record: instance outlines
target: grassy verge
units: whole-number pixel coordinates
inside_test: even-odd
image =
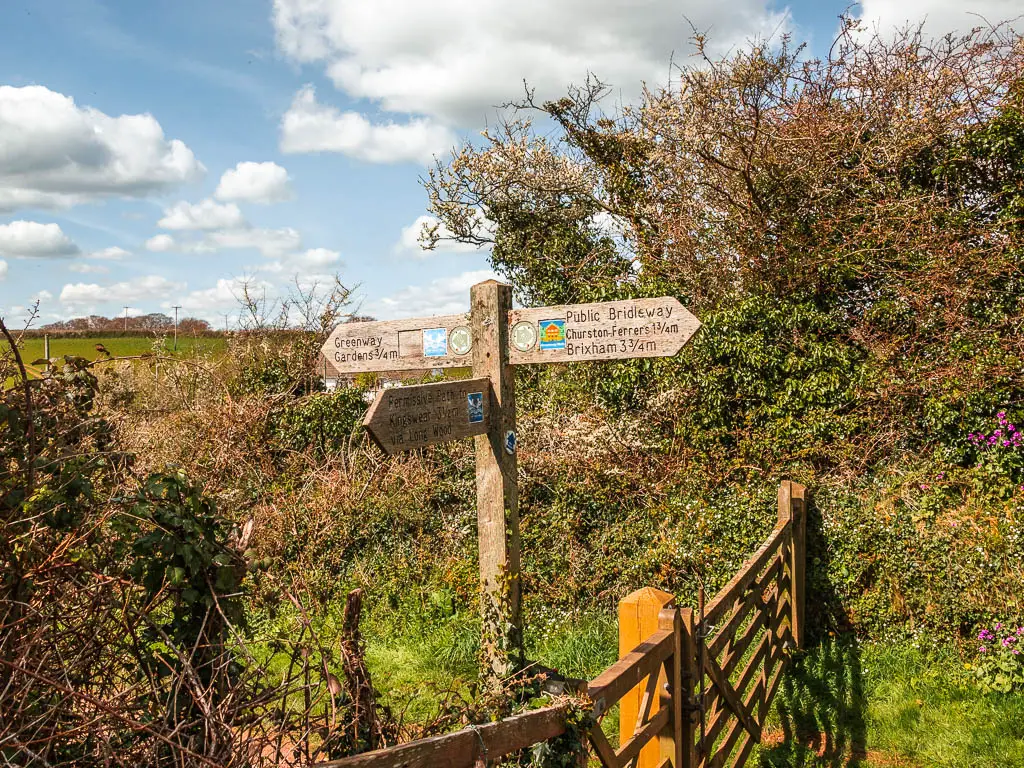
[[[948,649],[926,652],[908,644],[859,644],[847,639],[824,643],[810,650],[787,674],[774,705],[759,763],[766,767],[941,766],[945,768],[1005,768],[1024,766],[1024,695],[982,694],[970,678],[959,657]]]
[[[790,668],[776,697],[762,745],[748,763],[766,768],[800,767],[861,768],[889,767],[998,768],[1024,767],[1024,696],[984,694],[976,688],[958,656],[950,650],[923,651],[910,644],[862,644],[846,638],[825,642],[809,650]],[[367,633],[370,663],[375,683],[390,705],[403,710],[408,719],[426,718],[442,706],[446,691],[468,688],[475,676],[477,646],[475,621],[460,614],[421,630],[412,629],[397,635],[383,631],[381,621]],[[590,612],[528,633],[528,657],[575,677],[592,678],[616,658],[616,631],[613,619]],[[617,723],[605,721],[606,733],[617,733]]]

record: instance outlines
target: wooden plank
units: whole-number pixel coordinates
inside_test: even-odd
[[[799,647],[804,647],[805,635],[806,583],[806,550],[807,496],[805,487],[796,483],[791,483],[790,495],[793,513],[792,578],[792,596],[793,610],[791,626],[795,644]]]
[[[681,654],[680,661],[681,685],[679,695],[673,694],[673,702],[681,711],[684,705],[688,707],[694,703],[695,699],[694,691],[702,674],[698,666],[696,625],[693,610],[688,608],[680,611],[680,623],[681,629],[679,646]],[[688,708],[685,712],[681,712],[682,727],[678,738],[681,743],[681,761],[675,768],[697,768],[700,757],[696,742],[697,712]]]
[[[720,749],[716,751],[714,757],[708,761],[708,765],[719,768],[723,766],[735,747],[739,737],[749,733],[737,720],[723,741]],[[753,710],[754,703],[764,701],[760,698],[765,692],[763,683],[760,679],[757,684],[744,699],[744,704],[749,710]],[[758,713],[759,727],[764,721],[764,712],[759,706]],[[772,695],[777,687],[780,677],[776,676],[774,683],[775,687],[768,696]]]
[[[468,314],[457,314],[432,317],[386,321],[350,322],[338,325],[332,332],[322,348],[323,355],[340,374],[351,374],[363,372],[414,370],[469,366],[472,339]]]
[[[481,755],[481,744],[486,750],[486,759],[493,760],[565,733],[565,705],[557,705],[517,715],[494,723],[483,724],[448,734],[423,739],[345,758],[316,764],[320,768],[469,768]]]
[[[721,744],[715,748],[714,753],[708,761],[709,768],[723,768],[726,762],[733,751],[739,738],[749,734],[738,721],[731,721],[731,727],[727,732],[725,737]]]
[[[663,297],[513,310],[509,318],[512,329],[512,346],[509,357],[514,364],[563,362],[673,356],[694,335],[702,324],[674,298]]]
[[[632,737],[615,752],[619,765],[625,765],[639,756],[642,749],[661,731],[671,722],[671,708],[662,708],[654,716],[635,732]],[[661,761],[660,755],[654,765]]]
[[[659,686],[660,676],[652,673],[647,679],[642,698],[640,703],[639,710],[629,736],[624,739],[620,737],[620,744],[624,743],[642,728],[643,724],[649,720],[652,713],[652,706],[657,698],[659,698],[658,693]],[[622,700],[620,700],[620,720],[621,718],[621,710]]]
[[[764,623],[755,618],[748,625],[741,636],[732,644],[723,657],[720,665],[726,675],[730,677],[736,666],[746,652],[754,638],[760,631],[764,629]]]
[[[736,575],[719,592],[706,609],[704,622],[715,625],[724,617],[725,613],[758,577],[770,559],[776,552],[789,532],[788,524],[777,526],[761,546],[744,564]]]
[[[363,424],[377,444],[388,454],[425,446],[439,442],[464,438],[487,433],[489,426],[491,381],[487,378],[473,379],[389,388],[380,392],[366,413]]]
[[[725,702],[748,731],[760,740],[760,730],[750,713],[742,703],[737,693],[714,659],[709,656],[705,656],[704,661],[705,669],[712,681],[718,689]]]
[[[713,636],[707,646],[708,653],[714,657],[718,657],[741,624],[754,610],[762,605],[762,591],[759,584],[751,584],[719,631]]]
[[[625,658],[641,643],[661,628],[659,618],[661,611],[675,602],[673,594],[649,587],[636,590],[620,600],[618,606],[618,630],[619,658]],[[656,691],[667,681],[663,672],[659,669],[647,677],[647,690],[641,684],[624,694],[620,699],[619,744],[625,744],[648,716],[658,711],[660,704]],[[654,768],[659,758],[658,746],[653,744],[642,751],[637,768]],[[652,696],[649,702],[644,700],[649,690]]]
[[[792,632],[792,628],[786,623],[791,619],[792,608],[788,599],[784,599],[778,602],[778,608],[775,615],[772,619],[772,631],[781,638],[784,632],[791,636]]]
[[[734,688],[741,697],[750,684],[759,667],[768,661],[768,653],[775,650],[776,644],[772,642],[770,634],[765,632],[760,635],[757,647],[741,673]],[[753,619],[746,629],[741,639],[737,641],[735,649],[730,651],[730,655],[720,665],[726,678],[730,680],[737,664],[743,659],[743,654],[755,637],[765,629],[767,615],[762,612]],[[731,709],[727,707],[720,696],[708,697],[707,706],[708,725],[706,732],[709,742],[713,742],[730,716]],[[779,622],[782,609],[780,605],[772,621]],[[762,583],[767,583],[770,579],[762,579]]]
[[[755,743],[757,743],[748,732],[744,737],[730,764],[730,768],[744,768]]]
[[[683,652],[683,631],[682,618],[679,610],[675,608],[663,609],[659,616],[659,624],[662,629],[671,629],[673,633],[673,648],[671,657],[664,662],[664,674],[668,682],[661,690],[661,709],[671,713],[671,717],[658,735],[659,752],[663,761],[668,761],[676,768],[682,768],[684,757],[683,726],[684,692],[682,684]]]
[[[595,704],[595,714],[599,716],[621,699],[626,692],[635,687],[651,673],[657,673],[662,662],[671,654],[674,643],[673,632],[666,630],[659,630],[588,684],[587,694]]]
[[[483,654],[496,682],[508,677],[522,662],[520,547],[517,477],[517,456],[515,448],[516,412],[514,370],[508,360],[508,315],[512,301],[511,287],[492,280],[471,286],[472,361],[474,378],[488,378],[491,385],[490,418],[488,432],[475,438],[479,556],[482,590]]]
[[[764,697],[759,707],[758,720],[763,723],[770,709],[771,703],[780,684],[782,676],[785,670],[785,664],[780,664],[771,678]]]
[[[742,695],[749,685],[753,677],[753,673],[757,670],[771,647],[767,641],[767,635],[763,635],[749,663],[735,685],[735,689]],[[710,712],[706,729],[706,736],[709,743],[713,743],[726,723],[733,718],[728,707],[720,706],[714,712]],[[719,696],[715,700],[721,700]]]
[[[611,746],[599,724],[595,723],[590,730],[589,736],[591,744],[593,745],[600,761],[605,768],[619,768],[619,763],[614,750]]]
[[[770,658],[770,654],[774,652],[775,646],[772,641],[771,636],[765,633],[762,637],[756,652],[750,658],[737,679],[735,689],[741,692],[746,691],[754,678],[759,666]]]

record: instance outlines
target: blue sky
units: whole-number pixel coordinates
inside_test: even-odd
[[[453,249],[424,253],[415,246],[416,221],[426,213],[426,196],[418,181],[433,158],[495,120],[494,105],[518,95],[525,77],[542,97],[555,96],[590,70],[613,84],[623,99],[633,99],[643,82],[665,78],[670,56],[686,55],[690,21],[724,51],[750,38],[789,29],[817,54],[827,47],[845,3],[669,0],[374,0],[5,0],[0,28],[0,313],[14,326],[23,322],[26,306],[39,299],[40,323],[85,314],[147,313],[183,304],[183,313],[224,324],[223,313],[236,314],[240,277],[271,297],[282,296],[292,280],[323,283],[337,272],[346,284],[357,284],[363,311],[383,318],[459,311],[468,305],[468,286],[488,276],[487,252]],[[1018,0],[869,0],[854,11],[879,26],[925,19],[935,32],[966,28],[978,21],[972,12],[996,22],[1022,12]]]

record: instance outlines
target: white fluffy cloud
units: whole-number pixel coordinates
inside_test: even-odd
[[[466,271],[456,276],[436,279],[424,285],[408,287],[389,296],[368,303],[361,311],[372,316],[383,319],[450,314],[468,311],[470,303],[470,289],[472,285],[490,279],[497,279],[496,275],[489,270]]]
[[[279,258],[299,250],[302,244],[302,239],[299,231],[289,227],[278,229],[244,227],[236,229],[228,229],[206,232],[200,239],[178,240],[168,234],[158,234],[148,239],[145,243],[147,250],[158,252],[176,251],[186,253],[211,253],[226,249],[255,249],[268,258]]]
[[[40,86],[0,86],[0,210],[13,210],[26,207],[63,207],[106,196],[144,196],[199,177],[205,170],[188,147],[178,139],[167,140],[160,125],[151,114],[112,116],[92,108],[77,106],[72,98]]]
[[[73,283],[65,284],[61,291],[59,299],[61,303],[71,308],[115,301],[136,304],[162,299],[174,298],[173,295],[185,289],[186,284],[182,282],[175,282],[158,275],[149,275],[122,282],[105,285],[81,283]]]
[[[174,250],[176,246],[175,240],[172,236],[165,234],[158,234],[145,241],[144,247],[148,250],[156,252],[164,252]]]
[[[323,248],[308,249],[304,252],[295,254],[289,258],[289,262],[294,265],[312,269],[328,267],[337,263],[340,259],[340,254],[335,251]]]
[[[281,124],[281,151],[288,153],[317,152],[324,151],[337,152],[370,162],[381,163],[410,162],[427,163],[436,155],[442,154],[455,144],[457,138],[449,129],[427,118],[417,118],[401,124],[395,123],[374,124],[357,112],[341,112],[335,108],[317,103],[314,87],[307,85],[297,93]]]
[[[8,273],[8,265],[6,261],[0,259],[0,280],[5,280]]]
[[[322,248],[317,248],[299,252],[291,253],[271,262],[255,266],[253,271],[277,274],[294,274],[307,276],[312,274],[323,277],[312,271],[316,270],[336,267],[340,261],[340,252]]]
[[[27,258],[48,258],[72,256],[79,253],[79,248],[64,234],[59,225],[52,223],[43,224],[38,222],[17,220],[5,225],[0,225],[0,255]]]
[[[278,49],[298,62],[321,63],[336,86],[353,97],[376,100],[385,110],[433,116],[451,124],[476,126],[497,105],[522,96],[524,77],[542,99],[562,95],[569,83],[581,84],[592,71],[628,99],[639,93],[643,80],[656,87],[667,82],[671,55],[685,56],[693,29],[709,32],[709,42],[714,51],[726,51],[750,36],[768,36],[787,26],[787,16],[766,0],[734,0],[731,4],[706,0],[646,0],[640,4],[621,0],[520,0],[479,0],[471,5],[453,0],[426,3],[418,0],[275,0],[273,13]]]
[[[277,229],[258,228],[220,231],[209,233],[204,240],[194,245],[193,249],[197,252],[208,252],[223,249],[255,249],[268,258],[277,258],[297,250],[301,247],[302,241],[300,233],[292,227]]]
[[[273,162],[246,162],[240,162],[232,169],[227,170],[222,176],[214,195],[218,200],[231,200],[267,204],[289,200],[293,195],[287,170]]]
[[[120,260],[132,255],[131,252],[116,246],[112,246],[96,251],[88,253],[87,256],[89,258],[105,260]]]
[[[204,199],[198,203],[192,204],[185,201],[180,201],[164,211],[164,216],[158,222],[159,227],[172,230],[214,230],[247,226],[239,207],[233,203],[221,204],[209,199]]]
[[[443,238],[451,238],[451,232],[441,224],[437,218],[427,215],[421,215],[413,222],[402,230],[398,241],[395,246],[395,252],[400,253],[405,253],[423,258],[427,257],[432,253],[473,253],[480,252],[483,248],[470,244],[457,242],[449,239],[442,239],[433,250],[426,250],[421,246],[419,238],[425,228],[438,226],[437,234]]]
[[[1014,19],[1018,20],[1014,27],[1021,29],[1020,18],[1024,12],[1024,8],[1018,0],[907,0],[860,0],[860,18],[868,24],[870,30],[876,27],[883,33],[911,24],[924,23],[925,31],[940,36],[950,32],[964,33],[975,27],[984,26]]]

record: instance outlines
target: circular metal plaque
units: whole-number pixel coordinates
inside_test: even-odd
[[[514,325],[511,331],[511,338],[513,346],[518,350],[522,352],[526,352],[532,349],[537,342],[538,334],[536,327],[533,323],[526,321],[520,321]]]
[[[470,329],[465,326],[460,326],[452,329],[449,335],[449,345],[453,353],[458,356],[468,354],[472,346],[472,337]]]

